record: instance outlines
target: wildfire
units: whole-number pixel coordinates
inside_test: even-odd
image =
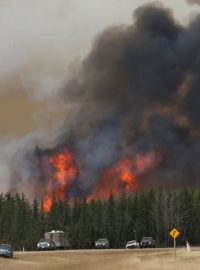
[[[127,159],[120,161],[115,165],[104,172],[101,180],[100,181],[88,197],[87,200],[88,202],[97,198],[101,198],[105,199],[109,197],[110,195],[111,194],[115,196],[119,196],[121,194],[125,192],[130,192],[134,190],[137,186],[137,184],[135,176],[133,172],[132,173],[132,168],[133,164],[131,160]]]
[[[106,199],[112,194],[114,196],[118,196],[124,193],[130,193],[139,187],[138,177],[151,169],[159,164],[161,160],[160,154],[153,152],[142,154],[136,154],[134,159],[129,159],[127,158],[119,161],[111,167],[103,171],[101,176],[99,180],[94,187],[93,185],[87,197],[88,202],[97,198]],[[65,149],[62,153],[56,153],[56,154],[48,158],[48,164],[53,168],[53,172],[51,176],[47,187],[45,191],[45,196],[43,206],[44,211],[48,212],[51,208],[53,201],[53,197],[57,200],[64,200],[68,195],[68,200],[72,198],[68,193],[69,189],[73,187],[76,183],[78,177],[79,171],[74,155]]]
[[[153,151],[145,154],[137,154],[134,160],[126,159],[120,161],[115,165],[104,172],[102,177],[99,182],[94,188],[86,200],[89,201],[99,198],[107,199],[111,195],[118,196],[124,193],[131,193],[140,186],[137,180],[137,177],[142,174],[156,166],[161,160],[160,155],[156,155]]]
[[[78,172],[78,168],[76,164],[74,155],[66,150],[65,149],[62,153],[58,153],[54,155],[48,159],[48,162],[54,169],[55,170],[50,180],[46,189],[46,195],[43,204],[44,211],[49,211],[51,207],[53,201],[52,197],[54,196],[56,200],[61,200],[65,199],[66,193],[69,188],[70,187],[74,184],[77,178]]]

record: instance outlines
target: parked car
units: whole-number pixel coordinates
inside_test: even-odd
[[[95,241],[95,248],[100,248],[98,249],[102,248],[107,249],[105,248],[110,248],[110,245],[108,239],[97,239],[99,240]]]
[[[130,240],[132,241],[128,241],[126,244],[126,248],[129,249],[139,248],[140,245],[139,242],[138,242],[135,240]]]
[[[13,245],[7,244],[0,244],[0,256],[5,257],[13,258],[13,254],[14,250],[12,246]]]
[[[55,250],[56,246],[55,242],[49,239],[41,239],[38,243],[37,245],[37,249],[40,250]]]
[[[140,247],[143,248],[155,248],[155,240],[151,237],[143,237],[140,243]]]

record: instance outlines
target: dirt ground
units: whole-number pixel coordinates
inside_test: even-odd
[[[140,270],[182,270],[195,269],[193,270],[200,269],[200,248],[187,252],[185,248],[181,249],[178,249],[175,257],[172,249],[159,249],[117,250],[80,250],[41,252],[15,252],[13,259],[0,258],[0,270],[67,270],[105,270],[131,270],[135,269]]]

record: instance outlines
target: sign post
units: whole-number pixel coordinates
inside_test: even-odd
[[[176,260],[176,239],[180,234],[180,232],[175,228],[174,228],[169,232],[170,236],[174,239],[174,256]]]

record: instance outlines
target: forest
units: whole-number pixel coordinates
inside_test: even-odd
[[[35,198],[34,202],[30,203],[24,194],[13,194],[9,193],[0,195],[0,243],[11,243],[16,250],[35,250],[37,242],[44,236],[44,232],[54,230],[62,230],[67,233],[70,243],[70,249],[87,249],[94,248],[94,241],[100,238],[108,238],[110,242],[111,248],[124,248],[127,241],[135,239],[140,241],[143,236],[152,236],[155,238],[157,247],[167,247],[173,245],[173,241],[169,235],[169,231],[174,227],[178,229],[181,233],[177,240],[177,245],[184,245],[187,239],[193,245],[200,245],[200,188],[196,187],[191,189],[184,189],[173,191],[159,189],[155,190],[137,191],[129,195],[123,195],[117,198],[110,194],[109,200],[95,200],[88,203],[85,199],[77,199],[72,202],[54,200],[53,204],[49,212],[45,212],[39,202]]]

